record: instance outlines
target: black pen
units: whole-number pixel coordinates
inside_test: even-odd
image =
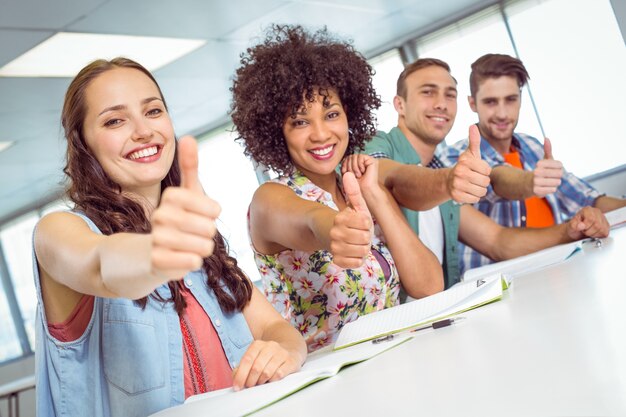
[[[417,332],[417,331],[429,329],[437,329],[449,326],[465,319],[465,317],[456,317],[452,318],[448,318],[433,322],[427,325],[413,329],[409,330],[409,333]],[[394,334],[389,334],[372,340],[372,343],[375,344],[393,340],[395,336]]]
[[[448,318],[437,321],[434,322],[427,325],[410,330],[411,333],[432,328],[433,329],[437,329],[449,326],[457,322],[461,321],[465,319],[465,317],[454,317],[452,318]]]

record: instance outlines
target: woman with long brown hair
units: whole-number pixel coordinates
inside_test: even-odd
[[[39,300],[36,349],[37,415],[143,416],[180,403],[190,395],[230,386],[238,389],[276,380],[299,369],[307,353],[302,337],[272,308],[228,254],[226,244],[214,225],[221,207],[204,193],[197,176],[198,155],[194,138],[184,137],[177,143],[164,99],[154,78],[143,66],[122,57],[110,61],[100,60],[89,64],[74,78],[67,91],[61,119],[68,143],[66,171],[69,184],[67,194],[75,206],[69,211],[52,213],[41,219],[34,233],[35,278]]]

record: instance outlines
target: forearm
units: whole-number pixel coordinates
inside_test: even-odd
[[[320,209],[311,210],[307,215],[307,223],[311,239],[307,238],[308,243],[301,250],[330,250],[331,240],[330,232],[334,223],[334,218],[337,212],[332,211],[325,207],[320,207]]]
[[[506,260],[531,253],[560,244],[571,242],[572,238],[568,234],[567,230],[568,226],[566,222],[555,226],[544,228],[502,228],[496,242],[492,247],[488,256],[497,261]]]
[[[398,203],[407,208],[418,211],[425,211],[437,206],[450,199],[450,194],[447,185],[450,168],[437,169],[433,169],[409,165],[402,165],[387,171],[382,179],[384,184],[391,192]]]
[[[432,252],[427,248],[423,244],[407,223],[402,213],[390,194],[379,188],[372,192],[364,190],[364,196],[373,215],[382,229],[386,243],[397,267],[401,282],[408,294],[415,299],[430,295],[443,290],[443,272],[440,264]]]
[[[490,175],[491,184],[496,194],[502,198],[510,200],[523,200],[533,196],[533,172],[526,171],[505,165],[501,165],[493,168]]]
[[[604,213],[621,208],[626,206],[626,199],[620,199],[612,197],[606,196],[601,196],[596,199],[593,206],[597,208]]]
[[[120,233],[109,236],[100,243],[97,248],[97,261],[102,289],[110,297],[116,297],[132,299],[139,299],[149,294],[160,285],[168,281],[167,277],[159,275],[152,267],[152,243],[150,234]]]
[[[305,341],[299,332],[285,320],[281,319],[277,320],[265,327],[261,336],[261,340],[266,341],[274,341],[296,358],[297,358],[298,364],[302,365],[306,359],[307,353],[307,349]]]

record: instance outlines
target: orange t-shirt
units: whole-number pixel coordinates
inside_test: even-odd
[[[534,196],[525,200],[526,214],[526,227],[538,228],[551,226],[555,224],[554,217],[551,208],[545,198],[541,198]],[[509,153],[503,155],[506,162],[517,168],[523,169],[519,153],[512,148],[511,148]]]

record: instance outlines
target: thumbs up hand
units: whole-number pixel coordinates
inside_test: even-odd
[[[215,219],[219,216],[221,209],[218,203],[206,196],[198,177],[198,154],[196,140],[188,135],[178,140],[178,161],[181,172],[181,187],[167,187],[162,194],[159,206],[153,213],[151,218],[152,232],[152,268],[154,273],[168,280],[174,280],[179,279],[189,272],[201,268],[204,259],[213,253],[214,245],[213,237],[216,233]]]
[[[556,191],[560,184],[563,173],[563,166],[561,162],[553,159],[552,148],[549,138],[545,138],[544,143],[544,159],[538,161],[533,173],[533,194],[539,197],[543,197]]]
[[[487,163],[481,159],[480,142],[481,140],[479,131],[477,126],[473,125],[469,127],[469,146],[459,157],[457,164],[451,169],[447,182],[449,194],[454,201],[461,203],[476,203],[486,194],[490,181],[489,176],[492,170]]]
[[[333,256],[333,263],[342,268],[357,268],[363,265],[365,257],[369,254],[373,232],[373,221],[353,172],[346,172],[343,176],[343,189],[348,205],[335,216],[333,225],[330,231],[330,251]]]

